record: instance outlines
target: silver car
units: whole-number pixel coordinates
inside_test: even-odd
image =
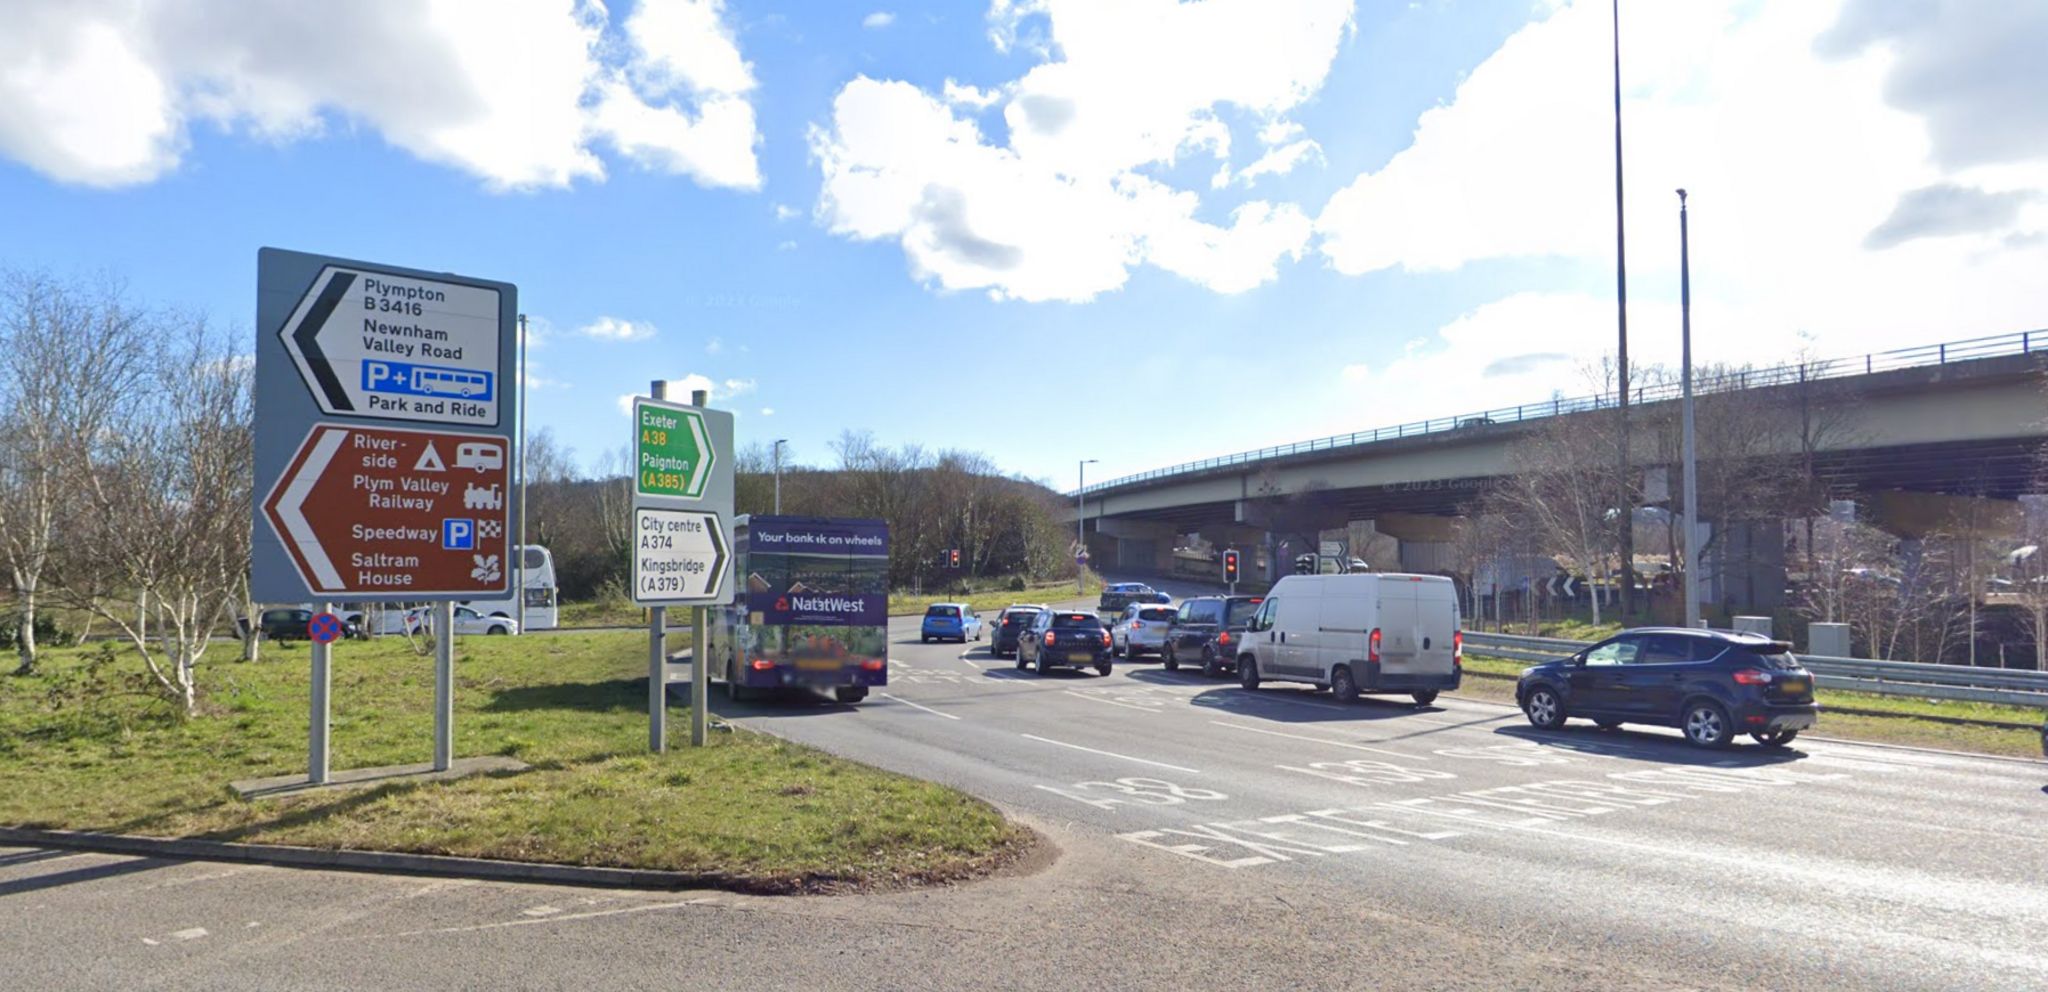
[[[1112,656],[1134,659],[1141,654],[1161,655],[1164,647],[1168,628],[1177,611],[1173,605],[1157,603],[1134,603],[1127,606],[1112,627]]]

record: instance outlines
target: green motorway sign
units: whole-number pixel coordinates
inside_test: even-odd
[[[694,500],[702,498],[718,456],[701,411],[637,397],[633,409],[635,428],[635,471],[637,495],[674,497]]]

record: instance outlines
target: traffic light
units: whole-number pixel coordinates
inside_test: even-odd
[[[1239,574],[1239,553],[1234,550],[1226,550],[1223,556],[1224,577],[1227,582],[1234,582],[1238,580]]]
[[[951,567],[956,568],[960,567],[960,553],[957,548],[949,550],[949,562]]]

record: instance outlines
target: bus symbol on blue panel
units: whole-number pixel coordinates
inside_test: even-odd
[[[493,392],[493,373],[482,371],[374,360],[365,360],[362,365],[362,387],[366,392],[431,397],[455,397],[479,400],[491,400]]]

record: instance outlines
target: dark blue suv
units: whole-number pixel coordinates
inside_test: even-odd
[[[1813,698],[1814,680],[1791,653],[1788,643],[1753,634],[1680,628],[1645,628],[1626,631],[1571,656],[1525,669],[1517,685],[1516,700],[1533,726],[1556,729],[1573,716],[1592,720],[1605,730],[1627,723],[1677,727],[1693,745],[1718,748],[1728,746],[1737,734],[1747,732],[1763,745],[1778,747],[1789,743],[1800,731],[1815,726],[1819,709]]]

